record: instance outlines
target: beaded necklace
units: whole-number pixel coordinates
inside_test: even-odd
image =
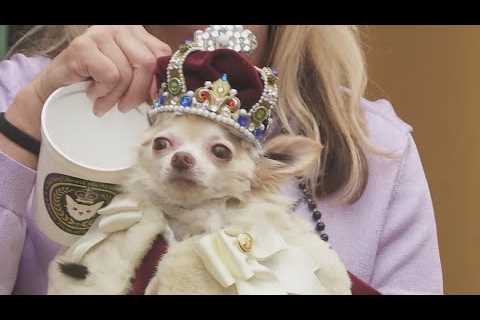
[[[293,206],[292,211],[296,211],[296,210],[301,203],[305,201],[309,210],[310,210],[312,219],[315,223],[315,230],[319,235],[321,239],[327,242],[329,238],[325,230],[326,226],[324,222],[321,221],[322,215],[321,211],[318,208],[313,196],[313,193],[311,189],[306,183],[304,177],[298,177],[298,187],[302,193],[302,197],[295,202]]]

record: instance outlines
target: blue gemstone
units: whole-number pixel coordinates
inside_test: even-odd
[[[182,96],[180,102],[180,104],[184,107],[190,107],[192,103],[192,97],[190,96]]]
[[[240,115],[238,119],[238,124],[239,122],[240,126],[244,127],[248,126],[248,125],[250,121],[249,116],[247,115]]]
[[[223,73],[225,74],[222,74],[221,79],[225,81],[229,80],[228,79],[228,78],[227,74]]]
[[[257,128],[254,133],[255,136],[257,140],[261,140],[262,139],[264,135],[264,131],[259,128]]]
[[[164,105],[165,103],[165,96],[163,95],[161,95],[159,99],[159,103],[160,105]]]

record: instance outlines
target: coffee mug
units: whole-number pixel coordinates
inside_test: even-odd
[[[38,164],[34,204],[35,221],[41,231],[54,241],[65,246],[70,245],[87,232],[98,216],[97,211],[106,206],[120,191],[120,186],[128,169],[135,163],[135,147],[139,145],[143,134],[149,126],[146,113],[149,107],[146,103],[127,113],[122,113],[115,107],[100,118],[92,114],[93,102],[85,93],[90,82],[86,81],[58,89],[46,101],[41,116],[41,127],[42,141]]]

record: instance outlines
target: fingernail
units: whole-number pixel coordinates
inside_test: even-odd
[[[98,110],[94,109],[94,114],[98,117],[102,117],[105,113],[104,111],[100,110]]]
[[[132,108],[126,104],[122,102],[118,104],[117,108],[120,112],[125,113],[127,112]]]
[[[117,105],[117,109],[121,111],[122,110],[125,108],[125,102],[124,104],[123,100],[122,100],[118,102]]]

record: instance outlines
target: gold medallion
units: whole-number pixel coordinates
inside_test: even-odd
[[[246,233],[240,233],[237,237],[238,244],[241,250],[246,253],[251,251],[251,250],[253,246],[253,238],[250,234]]]

